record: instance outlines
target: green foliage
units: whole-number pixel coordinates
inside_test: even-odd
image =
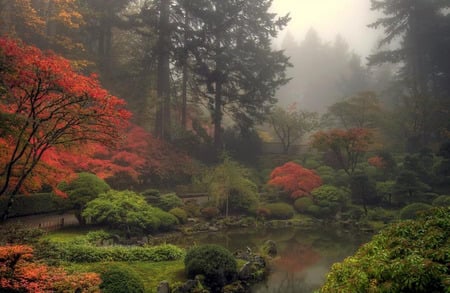
[[[303,213],[307,211],[308,207],[314,204],[312,198],[308,197],[301,197],[296,200],[295,199],[294,206],[295,208],[298,212]]]
[[[250,175],[249,170],[241,166],[237,163],[225,157],[223,163],[214,168],[214,169],[210,175],[208,186],[209,194],[215,198],[216,206],[227,215],[228,211],[241,212],[248,212],[248,211],[256,208],[258,200],[257,186],[249,179]]]
[[[387,180],[389,181],[377,182],[376,183],[375,187],[377,195],[382,201],[386,203],[391,204],[392,200],[392,196],[394,192],[395,181],[391,180]]]
[[[159,201],[161,195],[158,189],[146,189],[145,191],[141,192],[140,193],[150,205],[157,205]]]
[[[325,283],[319,292],[424,292],[448,292],[449,285],[449,270],[448,265],[450,258],[448,251],[450,228],[450,208],[432,209],[425,217],[412,221],[404,221],[390,226],[382,231],[369,242],[360,248],[354,256],[349,257],[342,262],[333,265]]]
[[[173,215],[177,218],[180,223],[186,223],[187,221],[188,216],[187,212],[183,209],[178,207],[175,207],[168,212]]]
[[[207,245],[197,246],[188,251],[185,257],[184,262],[188,278],[193,278],[197,275],[203,275],[205,278],[203,282],[215,292],[226,284],[231,282],[235,277],[237,273],[237,263],[235,257],[225,248],[218,245],[209,244]]]
[[[32,244],[36,242],[38,238],[44,234],[44,230],[34,228],[30,228],[20,223],[6,223],[1,226],[0,241],[0,245],[13,244]]]
[[[377,196],[375,183],[366,173],[357,173],[352,176],[350,182],[350,186],[352,202],[356,204],[362,204],[366,210],[366,206],[369,205],[377,204],[382,200]]]
[[[178,197],[175,193],[167,193],[169,194],[164,194],[159,197],[159,201],[155,204],[153,205],[165,211],[168,211],[176,207],[179,207],[183,205],[183,203],[182,199]]]
[[[57,196],[51,193],[34,193],[36,194],[24,195],[16,195],[12,206],[9,213],[9,217],[32,215],[37,214],[54,212],[58,212],[68,210],[72,207],[71,206],[68,200]],[[0,210],[5,210],[7,203],[7,197],[0,197]]]
[[[393,202],[399,204],[406,204],[411,203],[417,200],[421,193],[428,191],[430,188],[428,185],[421,181],[416,172],[409,170],[405,170],[400,172],[396,179],[394,187]]]
[[[229,152],[231,157],[237,161],[252,165],[256,165],[261,154],[262,148],[262,141],[257,132],[254,128],[240,127],[235,126],[235,127],[226,129],[223,134],[223,138],[226,151]]]
[[[95,198],[100,194],[106,192],[110,189],[109,185],[103,180],[99,178],[94,174],[88,173],[83,172],[78,174],[77,178],[72,181],[68,183],[62,181],[59,185],[58,188],[68,194],[68,197],[71,203],[78,209],[82,209],[87,203]]]
[[[113,236],[109,233],[103,230],[98,230],[94,231],[89,231],[85,236],[88,242],[92,244],[101,244],[105,241],[110,240],[112,237]]]
[[[348,201],[348,197],[347,192],[337,187],[329,185],[322,185],[311,192],[312,197],[315,204],[320,207],[320,212],[322,213],[319,218],[333,217],[338,212],[342,210],[346,206]]]
[[[170,244],[166,244],[155,246],[96,246],[88,243],[86,239],[78,239],[68,242],[41,241],[36,247],[36,252],[39,257],[51,261],[65,261],[79,263],[89,263],[107,261],[125,261],[129,262],[138,261],[146,261],[157,262],[181,259],[184,255],[184,250],[176,246]]]
[[[214,207],[205,207],[200,210],[202,217],[209,220],[210,219],[216,218],[220,213],[220,211],[218,208]]]
[[[89,219],[94,223],[105,224],[117,228],[129,234],[140,234],[144,232],[148,232],[160,230],[168,230],[178,223],[177,219],[172,215],[159,209],[148,205],[143,196],[130,191],[118,191],[110,190],[109,192],[101,194],[95,199],[87,204],[82,216]]]
[[[129,267],[116,264],[112,265],[113,266],[108,266],[106,270],[101,272],[100,276],[102,280],[100,287],[103,293],[144,293],[145,291],[144,284],[142,278],[133,270]]]
[[[435,206],[447,207],[450,206],[450,195],[443,195],[439,196],[433,200],[432,205]]]
[[[187,200],[184,205],[183,208],[183,210],[185,210],[189,217],[197,217],[201,216],[201,212],[199,204],[194,200]]]
[[[268,217],[271,219],[276,219],[280,220],[287,219],[291,219],[294,215],[294,210],[292,206],[286,203],[280,203],[273,203],[267,204],[261,207],[266,209],[270,212],[269,213]]]
[[[400,212],[400,218],[404,220],[409,219],[414,219],[418,217],[418,213],[425,211],[433,207],[429,205],[424,203],[412,203],[402,208]]]
[[[350,205],[346,207],[344,212],[342,214],[342,218],[345,219],[349,219],[359,221],[364,216],[365,212],[360,206],[354,205]]]
[[[152,216],[156,217],[158,219],[159,225],[156,230],[163,231],[168,231],[172,230],[175,226],[179,224],[178,220],[175,216],[168,212],[166,212],[160,209],[151,207],[149,210]]]
[[[373,221],[383,221],[384,223],[388,223],[395,219],[396,217],[396,212],[387,210],[379,207],[377,207],[368,211],[368,218]]]

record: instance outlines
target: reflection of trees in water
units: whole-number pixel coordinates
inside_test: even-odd
[[[264,284],[258,286],[251,292],[258,293],[309,293],[314,291],[317,287],[306,282],[304,274],[293,273],[289,272],[277,272],[270,276],[270,280]]]
[[[312,246],[299,244],[291,241],[278,257],[276,257],[272,263],[272,272],[267,282],[257,287],[253,292],[262,293],[309,293],[318,287],[313,284],[308,284],[307,275],[306,271],[317,263],[321,258],[320,254],[311,247]]]
[[[300,272],[309,267],[317,263],[320,259],[320,254],[316,251],[310,246],[294,243],[290,243],[273,262],[274,268],[277,271],[282,271],[293,274]]]

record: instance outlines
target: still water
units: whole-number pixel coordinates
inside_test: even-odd
[[[198,244],[215,243],[226,247],[231,251],[250,249],[256,251],[266,241],[270,239],[276,242],[278,250],[278,254],[272,265],[272,270],[266,282],[258,285],[253,289],[252,293],[307,293],[312,292],[323,284],[327,273],[333,263],[341,261],[346,257],[352,255],[360,245],[370,240],[371,235],[343,231],[325,227],[317,227],[313,229],[304,229],[297,227],[289,227],[273,229],[253,230],[249,229],[241,230],[236,230],[195,235],[194,242]],[[184,240],[189,242],[189,238]]]

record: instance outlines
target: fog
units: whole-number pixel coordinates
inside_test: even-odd
[[[284,15],[290,12],[291,20],[287,28],[280,33],[278,39],[274,42],[280,47],[282,42],[288,31],[292,34],[296,41],[301,41],[310,28],[314,28],[323,40],[330,41],[334,40],[335,36],[338,34],[348,41],[351,48],[359,55],[366,56],[373,50],[376,45],[376,41],[382,34],[366,26],[377,18],[377,13],[370,10],[370,0],[274,0],[272,6],[272,11],[280,15]]]
[[[290,60],[293,66],[286,73],[293,79],[276,93],[279,103],[284,106],[295,103],[302,109],[325,112],[330,105],[360,91],[374,90],[375,86],[371,82],[366,64],[366,57],[375,51],[377,47],[377,40],[381,38],[382,33],[366,26],[375,21],[379,15],[370,10],[370,0],[320,0],[316,1],[300,0],[275,0],[271,10],[281,16],[289,13],[291,17],[289,25],[282,31],[274,42],[275,47],[285,50],[286,55],[290,56]]]

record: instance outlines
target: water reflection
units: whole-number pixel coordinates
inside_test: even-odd
[[[245,230],[235,230],[231,231],[200,234],[190,237],[184,237],[183,242],[187,247],[195,243],[199,244],[210,243],[220,244],[232,251],[250,248],[256,251],[265,241],[271,239],[277,243],[278,255],[273,261],[271,274],[266,282],[255,287],[253,293],[294,293],[312,292],[323,284],[326,274],[334,262],[342,261],[346,257],[353,254],[361,244],[368,241],[371,236],[363,234],[348,233],[334,229],[327,229],[323,227],[319,229],[307,230],[295,227],[281,229]]]

